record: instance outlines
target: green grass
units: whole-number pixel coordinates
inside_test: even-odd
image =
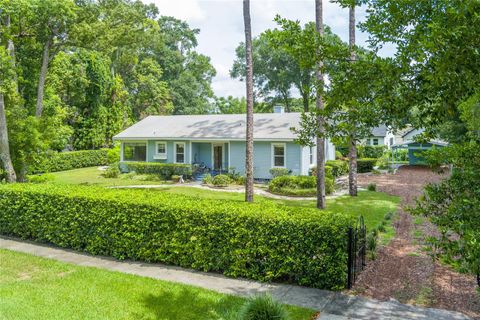
[[[199,288],[94,268],[78,266],[6,250],[0,250],[0,319],[62,319],[159,319],[163,320],[170,319],[233,319],[236,313],[245,301],[243,298],[222,294]],[[298,307],[286,306],[293,320],[310,319],[315,311]]]
[[[99,170],[98,167],[87,167],[89,168],[84,168],[58,172],[52,173],[55,178],[51,183],[64,184],[81,184],[85,185],[110,186],[117,186],[140,185],[153,185],[164,184],[167,182],[161,181],[146,181],[138,179],[130,179],[124,174],[117,178],[105,178],[101,175],[103,171]]]
[[[340,212],[355,216],[363,215],[368,229],[376,228],[382,221],[385,215],[389,212],[396,212],[399,202],[399,197],[393,196],[378,192],[366,191],[361,191],[357,197],[343,196],[327,200],[327,211]],[[55,180],[49,183],[65,184],[87,184],[105,186],[154,185],[163,184],[159,181],[143,181],[135,179],[126,179],[123,177],[112,179],[106,179],[101,176],[101,171],[96,168],[84,168],[75,170],[53,173]],[[232,192],[225,192],[189,187],[167,186],[155,190],[159,192],[165,192],[184,195],[199,198],[205,198],[221,200],[239,201],[243,202],[245,197],[244,193]],[[280,205],[315,208],[317,202],[313,200],[280,200],[268,198],[257,195],[255,197],[255,202],[274,202]]]

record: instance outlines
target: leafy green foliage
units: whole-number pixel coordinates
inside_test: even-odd
[[[380,158],[387,150],[386,146],[373,146],[368,145],[364,146],[359,146],[357,147],[358,151],[358,157],[361,158]]]
[[[271,168],[269,171],[272,178],[276,178],[276,177],[288,175],[290,174],[290,170],[286,168]]]
[[[376,184],[374,183],[369,183],[367,187],[367,190],[370,191],[376,191]]]
[[[478,215],[480,211],[480,169],[480,144],[471,142],[463,145],[457,145],[431,151],[428,157],[430,163],[437,166],[441,164],[451,164],[453,168],[451,175],[439,184],[431,184],[426,187],[424,195],[417,203],[414,213],[426,216],[438,227],[442,235],[439,239],[429,238],[430,242],[444,253],[448,260],[459,265],[462,270],[480,275],[480,219]]]
[[[100,150],[89,150],[65,152],[53,152],[39,162],[29,167],[29,172],[33,174],[49,172],[53,172],[70,170],[80,168],[107,165],[107,155],[109,151],[105,148]]]
[[[327,160],[326,165],[332,167],[332,174],[335,178],[339,177],[348,173],[348,162],[343,160]]]
[[[286,320],[290,319],[289,315],[283,305],[276,301],[269,295],[263,295],[250,298],[244,305],[239,312],[239,320]]]
[[[271,192],[283,195],[300,196],[316,196],[316,177],[312,176],[278,176],[270,181],[269,185],[269,189]],[[326,193],[330,194],[334,192],[334,181],[331,177],[326,177],[325,185]]]
[[[119,177],[121,173],[119,168],[119,164],[117,163],[115,164],[111,164],[105,171],[102,175],[103,177],[108,178],[117,178]]]
[[[373,169],[377,162],[377,159],[367,158],[362,158],[357,160],[357,171],[360,173],[365,173],[373,171]]]
[[[223,174],[219,174],[219,175],[214,176],[211,183],[215,186],[220,187],[226,187],[230,184],[234,182],[228,175]]]
[[[93,254],[112,256],[119,259],[130,259],[151,262],[159,262],[206,271],[220,272],[228,276],[267,281],[281,280],[303,285],[327,289],[340,289],[344,287],[346,276],[346,231],[353,219],[349,215],[318,211],[314,209],[282,206],[271,203],[249,204],[232,201],[202,199],[147,190],[123,190],[98,188],[90,186],[40,185],[15,184],[0,186],[0,233],[45,242]]]
[[[188,164],[157,163],[137,162],[125,162],[121,164],[124,166],[128,172],[134,171],[138,174],[154,174],[158,176],[163,179],[171,179],[172,175],[182,175],[186,178],[190,178],[192,175],[192,166]]]
[[[50,182],[55,180],[55,176],[49,173],[43,173],[45,174],[35,175],[28,175],[27,177],[27,181],[31,183],[36,183],[34,184],[41,183]]]
[[[207,184],[212,184],[213,180],[213,178],[211,174],[207,174],[203,177],[202,182],[202,183]]]

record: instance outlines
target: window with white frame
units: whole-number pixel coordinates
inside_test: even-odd
[[[313,164],[314,162],[314,150],[313,146],[310,146],[309,149],[309,158],[310,164]]]
[[[183,143],[175,143],[175,162],[178,163],[185,163],[185,143],[181,142]]]
[[[161,156],[166,156],[167,154],[167,143],[165,142],[156,142],[156,155]]]
[[[373,145],[376,145],[374,146],[379,145],[379,139],[377,138],[372,139],[373,141]]]
[[[277,143],[279,144],[272,144],[272,157],[273,157],[272,161],[273,167],[285,167],[285,144],[281,143]]]

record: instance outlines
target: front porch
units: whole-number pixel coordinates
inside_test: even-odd
[[[190,145],[191,151],[191,163],[193,167],[194,177],[197,180],[201,180],[207,174],[216,175],[229,172],[228,171],[230,160],[230,145],[228,141],[191,141]]]

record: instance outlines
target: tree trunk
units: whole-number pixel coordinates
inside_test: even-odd
[[[245,31],[246,65],[246,93],[247,113],[246,120],[247,124],[246,129],[246,163],[245,167],[246,175],[246,185],[245,198],[247,202],[253,202],[254,191],[253,188],[253,123],[253,72],[252,49],[251,21],[250,16],[250,0],[243,0],[243,10]]]
[[[43,53],[42,62],[39,78],[38,86],[37,90],[36,113],[36,117],[41,117],[43,110],[43,102],[45,82],[50,58],[50,49],[52,41],[50,37],[45,44]]]
[[[349,192],[350,196],[357,196],[357,152],[356,141],[355,119],[352,119],[353,123],[351,133],[349,137]],[[356,58],[355,47],[355,3],[349,9],[349,43],[351,54],[351,63],[355,63]]]
[[[318,113],[317,116],[318,132],[316,141],[317,149],[317,209],[323,209],[326,207],[325,188],[325,129],[325,120],[322,114],[324,108],[323,93],[324,77],[322,71],[323,61],[319,61],[316,72],[317,85],[316,98],[316,108]],[[324,35],[323,18],[323,0],[315,0],[316,31],[322,36]]]
[[[16,175],[11,159],[9,147],[8,133],[7,126],[5,110],[4,101],[4,95],[0,93],[0,161],[6,173],[6,178],[7,182],[12,183],[17,181]]]

